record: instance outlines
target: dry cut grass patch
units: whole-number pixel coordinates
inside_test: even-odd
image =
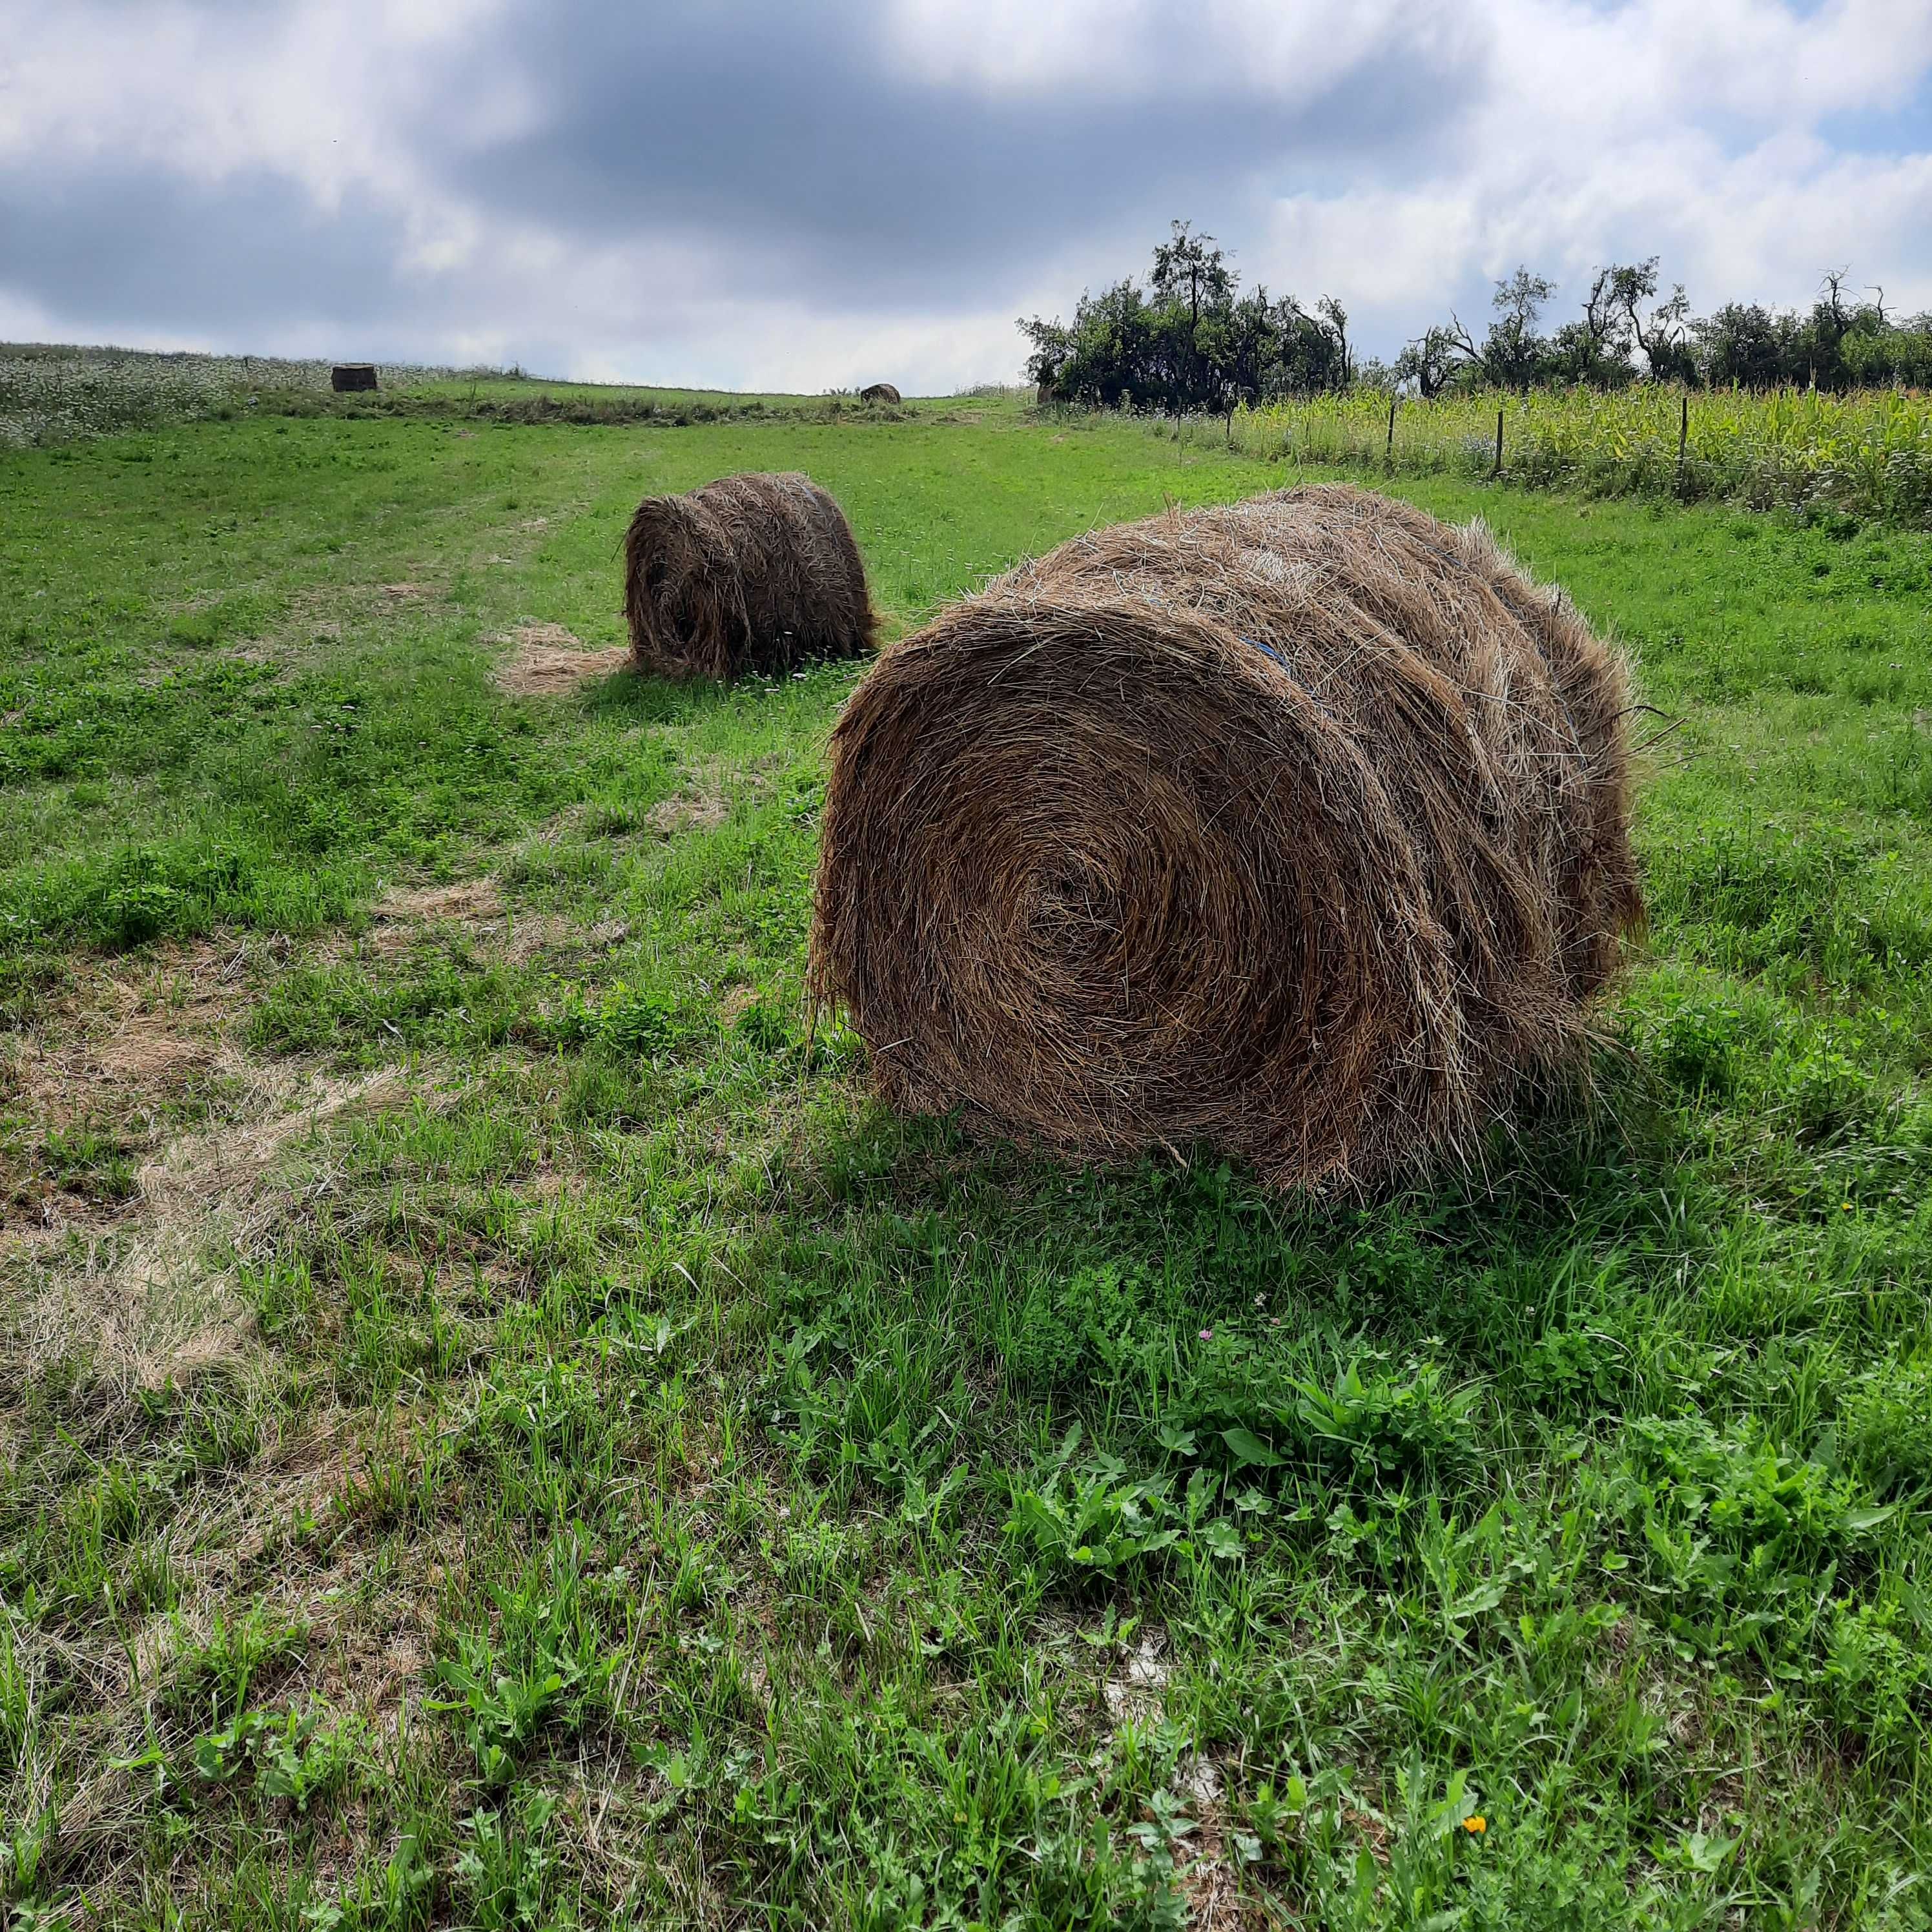
[[[124,1391],[161,1386],[247,1352],[254,1318],[234,1291],[237,1268],[266,1250],[271,1231],[307,1193],[326,1184],[326,1169],[300,1178],[286,1171],[286,1156],[340,1118],[435,1098],[434,1090],[394,1068],[340,1078],[250,1062],[224,1048],[224,1071],[243,1093],[235,1120],[172,1138],[139,1169],[137,1197],[112,1222],[49,1221],[0,1235],[0,1268],[11,1280],[9,1346],[23,1378],[78,1354],[89,1359],[96,1377]]]
[[[521,626],[511,634],[512,655],[496,668],[494,679],[500,688],[514,696],[544,697],[565,694],[587,682],[608,677],[622,669],[629,660],[629,652],[622,646],[592,650],[561,624],[540,623]]]

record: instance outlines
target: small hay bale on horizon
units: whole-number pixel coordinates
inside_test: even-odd
[[[902,399],[899,389],[890,382],[880,382],[866,387],[860,392],[859,399],[862,404],[898,405]]]
[[[829,494],[802,473],[744,473],[706,484],[685,494],[646,497],[632,516],[625,539],[625,614],[638,669],[665,676],[724,680],[748,674],[782,674],[803,660],[862,655],[872,647],[876,626],[862,560],[844,512]]]
[[[1316,486],[1090,533],[1006,574],[884,654],[849,700],[832,740],[809,966],[814,999],[845,1012],[870,1048],[877,1091],[908,1112],[949,1112],[1082,1160],[1205,1144],[1249,1160],[1272,1186],[1354,1192],[1437,1165],[1468,1162],[1524,1084],[1576,1082],[1587,1069],[1588,1008],[1644,916],[1630,842],[1627,668],[1568,606],[1525,578],[1479,524],[1461,530],[1349,486]]]

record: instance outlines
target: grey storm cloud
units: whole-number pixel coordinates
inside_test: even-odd
[[[194,332],[216,320],[244,333],[275,326],[292,312],[326,317],[350,311],[376,312],[412,298],[394,266],[405,237],[398,212],[365,191],[352,192],[335,208],[324,210],[298,182],[265,172],[214,183],[98,161],[70,173],[49,168],[0,182],[0,283],[28,291],[61,313],[137,318],[157,329]]]
[[[736,252],[730,273],[749,286],[784,284],[861,302],[916,303],[967,296],[1063,244],[1070,231],[1138,226],[1150,242],[1165,232],[1165,218],[1243,196],[1426,168],[1453,130],[1480,81],[1475,61],[1446,70],[1440,56],[1392,44],[1329,81],[1312,100],[1286,106],[1268,89],[1233,82],[1112,101],[1075,87],[1004,98],[909,74],[890,61],[875,8],[675,4],[634,12],[578,3],[536,8],[505,29],[523,79],[538,92],[538,123],[514,139],[466,153],[446,179],[493,205],[586,237],[676,231],[726,240]],[[1151,52],[1164,67],[1183,68],[1192,29],[1177,17]]]

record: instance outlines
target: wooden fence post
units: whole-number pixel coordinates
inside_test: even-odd
[[[1390,468],[1393,468],[1393,437],[1397,408],[1397,398],[1392,395],[1390,399],[1385,449],[1385,465]]]
[[[1504,410],[1499,406],[1497,422],[1492,479],[1499,478],[1502,474],[1504,461]]]
[[[1688,388],[1682,398],[1679,448],[1678,452],[1676,484],[1677,494],[1681,496],[1684,494],[1686,479],[1688,413]]]

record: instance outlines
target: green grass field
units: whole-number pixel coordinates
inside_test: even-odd
[[[1268,1198],[1214,1158],[1075,1173],[875,1108],[850,1035],[803,1024],[800,985],[826,738],[854,668],[719,692],[650,683],[585,656],[621,642],[615,546],[637,496],[746,466],[806,469],[846,505],[894,630],[1004,565],[1091,524],[1276,485],[1292,471],[1112,422],[1040,424],[998,406],[898,420],[629,428],[247,417],[0,455],[0,1892],[19,1926],[263,1927],[1924,1927],[1932,1914],[1932,538],[1417,478],[1394,486],[1445,516],[1480,514],[1636,654],[1653,728],[1640,808],[1652,936],[1605,1014],[1595,1106],[1528,1123],[1474,1178],[1363,1208]]]

